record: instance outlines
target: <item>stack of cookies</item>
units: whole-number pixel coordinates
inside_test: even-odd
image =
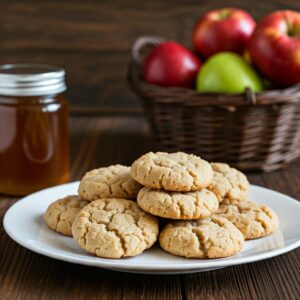
[[[167,224],[160,233],[159,242],[162,249],[172,254],[186,257],[203,258],[216,258],[234,255],[242,249],[244,244],[244,238],[240,231],[226,219],[216,215],[219,207],[219,196],[209,189],[213,182],[214,176],[214,172],[211,165],[206,161],[194,155],[190,155],[182,152],[176,153],[149,153],[143,156],[134,162],[131,169],[131,175],[138,182],[144,186],[139,192],[137,198],[137,202],[140,208],[149,213],[164,219]]]
[[[203,258],[218,258],[234,255],[243,249],[244,240],[262,237],[273,232],[278,227],[278,220],[274,212],[266,206],[254,203],[248,199],[249,184],[246,176],[237,170],[221,163],[210,163],[196,156],[180,152],[176,153],[150,152],[137,159],[131,167],[116,165],[97,169],[87,172],[81,180],[78,191],[78,195],[72,195],[56,201],[49,206],[45,214],[45,221],[52,230],[68,236],[72,236],[81,248],[97,256],[107,258],[119,258],[138,255],[155,244],[158,238],[162,249],[172,254],[186,257]],[[164,225],[159,231],[159,223]]]
[[[80,183],[78,191],[78,195],[68,196],[53,203],[49,206],[45,214],[45,221],[50,228],[62,234],[73,237],[80,247],[89,252],[100,257],[111,258],[118,258],[138,255],[151,246],[156,242],[159,231],[158,222],[157,218],[150,215],[141,210],[133,200],[142,186],[132,179],[130,175],[130,167],[119,165],[114,165],[107,167],[91,170],[85,174]]]

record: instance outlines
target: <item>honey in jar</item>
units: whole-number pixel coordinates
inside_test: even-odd
[[[68,125],[68,106],[63,93],[66,89],[65,82],[65,73],[63,69],[47,65],[27,64],[19,64],[15,65],[0,65],[0,193],[15,195],[23,195],[51,186],[66,182],[69,176],[69,148]]]

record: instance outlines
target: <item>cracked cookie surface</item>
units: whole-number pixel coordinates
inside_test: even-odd
[[[80,212],[73,223],[72,230],[74,238],[80,246],[87,251],[97,256],[105,258],[118,258],[138,255],[151,246],[156,242],[158,234],[158,222],[157,218],[148,214],[140,209],[134,201],[123,199],[100,199],[90,203],[83,209]]]
[[[49,205],[44,215],[44,219],[49,228],[64,235],[72,236],[72,224],[76,216],[84,206],[86,206],[89,202],[81,199],[78,195],[72,195],[58,200]]]
[[[145,211],[149,213],[163,218],[192,220],[193,219],[202,219],[210,216],[218,210],[219,204],[218,200],[214,193],[204,188],[202,190],[198,191],[184,193],[176,192],[170,192],[163,190],[157,190],[144,187],[139,192],[137,198],[137,204]]]
[[[213,178],[212,183],[207,187],[216,194],[216,195],[221,203],[224,198],[233,199],[237,199],[242,200],[247,198],[249,190],[249,183],[246,176],[241,172],[234,168],[233,168],[226,164],[222,163],[211,163],[213,171]]]
[[[198,190],[207,186],[211,183],[213,175],[212,169],[209,163],[197,156],[180,152],[175,153],[155,152],[157,153],[149,152],[138,159],[134,162],[131,168],[131,174],[134,179],[141,184],[149,188],[160,189],[171,191],[177,191],[186,192]]]
[[[130,167],[125,166],[121,165],[112,165],[112,166],[95,169],[90,171],[85,174],[81,181],[79,186],[78,193],[83,199],[90,201],[96,200],[102,198],[112,198],[131,199],[135,199],[139,190],[141,189],[141,185],[131,178],[130,171]]]
[[[251,201],[247,201],[239,202],[237,201],[230,204],[221,204],[219,209],[217,213],[218,215],[227,219],[235,225],[243,234],[246,240],[259,238],[270,234],[276,230],[279,225],[279,221],[277,216],[275,212],[271,210],[267,205],[255,203]]]
[[[231,256],[241,251],[244,245],[244,238],[241,232],[231,223],[227,219],[216,216],[202,220],[192,221],[179,221],[168,224],[160,234],[159,239],[160,245],[165,251],[175,255],[191,258],[219,258]]]

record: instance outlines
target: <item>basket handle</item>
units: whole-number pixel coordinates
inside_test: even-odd
[[[164,41],[164,39],[159,37],[151,36],[142,36],[135,40],[131,48],[131,58],[128,67],[127,79],[130,84],[131,84],[136,81],[139,81],[139,78],[141,78],[142,74],[143,59],[142,54],[143,50],[147,48],[153,48],[159,44]]]
[[[137,66],[142,64],[143,60],[141,54],[143,49],[144,50],[146,48],[152,48],[163,42],[164,40],[163,38],[152,36],[142,36],[135,40],[132,46],[132,50],[131,54],[132,62]]]
[[[249,104],[254,105],[258,102],[257,101],[255,93],[251,88],[247,87],[245,89],[245,93],[247,101]]]

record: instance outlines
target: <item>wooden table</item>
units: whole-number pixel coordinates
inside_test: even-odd
[[[137,275],[110,271],[102,269],[71,264],[41,256],[23,248],[10,239],[4,231],[1,221],[0,234],[0,299],[136,299],[270,299],[300,299],[300,248],[291,252],[272,259],[244,265],[230,267],[210,272],[187,275]],[[77,117],[71,119],[71,134],[72,180],[79,179],[85,171],[94,167],[117,163],[129,164],[137,157],[147,151],[154,149],[154,144],[144,119],[138,116],[125,117],[109,116],[97,117]],[[267,187],[287,194],[296,198],[300,196],[300,161],[291,164],[286,170],[265,174],[248,174],[251,183]],[[5,212],[17,199],[0,196],[0,214],[1,220]]]

